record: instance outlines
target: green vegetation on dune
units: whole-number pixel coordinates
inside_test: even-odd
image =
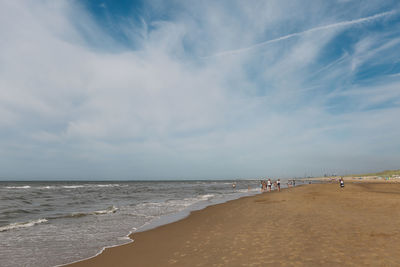
[[[385,171],[374,173],[363,174],[351,175],[354,176],[380,176],[389,177],[395,175],[400,175],[400,170],[385,170]]]

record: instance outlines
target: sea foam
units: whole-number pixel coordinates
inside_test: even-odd
[[[37,219],[39,220],[34,220],[26,222],[20,222],[14,223],[4,226],[0,227],[0,232],[16,229],[20,228],[24,228],[31,227],[35,225],[47,222],[49,221],[46,219]]]

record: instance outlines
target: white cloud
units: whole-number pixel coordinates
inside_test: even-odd
[[[327,89],[324,84],[343,76],[353,63],[355,67],[372,57],[368,52],[377,54],[398,44],[393,39],[390,46],[376,46],[376,39],[360,41],[354,55],[345,54],[327,64],[324,70],[315,69],[322,51],[344,27],[371,21],[392,14],[387,12],[359,19],[325,23],[324,14],[312,13],[317,21],[309,20],[302,2],[259,1],[257,5],[234,6],[215,3],[210,5],[197,4],[184,6],[184,12],[171,21],[142,22],[140,27],[127,23],[123,31],[141,45],[135,50],[124,50],[95,23],[80,6],[68,1],[9,1],[0,3],[0,127],[0,166],[4,175],[16,177],[55,177],[57,170],[63,170],[61,177],[134,178],[173,178],[177,176],[187,178],[228,178],[240,176],[277,175],[302,175],[305,170],[316,173],[323,168],[338,169],[352,169],[391,167],[400,159],[392,145],[398,146],[395,136],[400,130],[393,122],[398,110],[394,108],[363,112],[361,107],[352,113],[331,113],[325,105],[330,98],[320,89]],[[331,97],[347,97],[352,101],[360,96],[362,108],[381,103],[392,97],[399,97],[396,90],[398,82],[389,86],[351,87],[349,91],[335,90]],[[276,25],[292,22],[284,17],[290,10],[294,11],[292,19],[305,24],[309,30],[259,43],[262,35],[273,36],[292,29],[276,29]],[[386,165],[369,164],[379,157],[374,153],[380,148],[389,150]],[[227,50],[238,55],[234,57],[217,57],[199,61],[199,56],[210,55]],[[315,73],[322,77],[318,84],[309,83],[308,78]],[[272,45],[251,53],[241,53],[264,46],[268,43]],[[390,133],[381,134],[381,128],[390,128]],[[360,139],[358,129],[366,130]],[[314,8],[320,12],[323,2]],[[378,137],[387,138],[376,143]]]

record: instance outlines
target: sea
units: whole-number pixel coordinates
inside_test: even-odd
[[[225,181],[100,181],[81,182],[74,181],[64,182],[0,182],[0,266],[4,267],[13,266],[58,266],[92,257],[102,252],[104,248],[125,244],[133,241],[127,236],[134,232],[146,230],[184,218],[192,211],[201,209],[207,206],[216,204],[243,197],[260,193],[260,182],[256,180]],[[232,187],[235,182],[236,188]]]

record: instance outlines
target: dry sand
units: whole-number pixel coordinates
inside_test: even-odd
[[[105,250],[101,255],[72,265],[73,266],[204,266],[354,266],[400,266],[400,184],[347,183],[344,189],[340,189],[338,184],[317,184],[302,186],[240,199],[209,207],[203,210],[194,212],[186,219],[151,230],[131,235],[133,243]]]

